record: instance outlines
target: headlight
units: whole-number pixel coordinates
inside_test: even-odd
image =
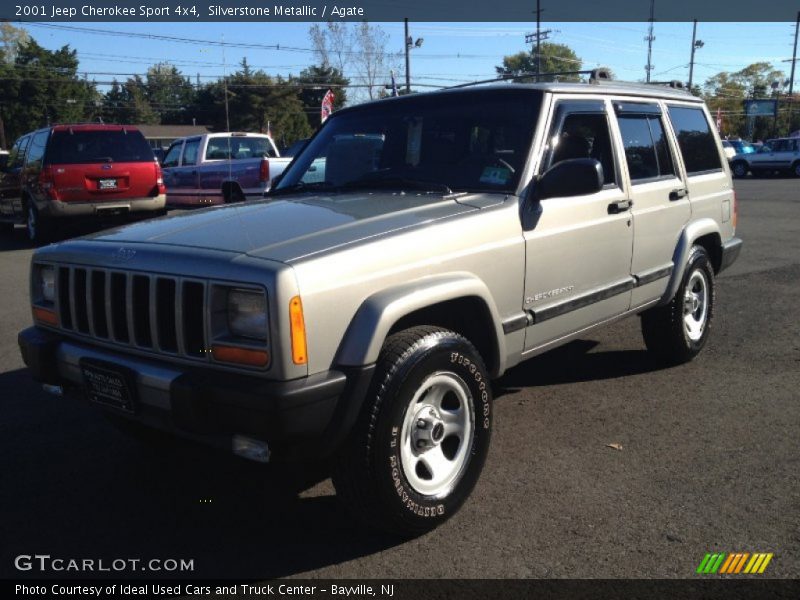
[[[267,315],[266,298],[263,292],[234,289],[230,289],[228,293],[227,310],[229,331],[232,335],[261,340],[267,340]]]
[[[37,292],[38,300],[51,304],[55,302],[55,269],[51,266],[39,266],[36,273],[35,290]]]

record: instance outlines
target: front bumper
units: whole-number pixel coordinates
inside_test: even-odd
[[[106,200],[95,202],[65,202],[52,200],[36,205],[41,215],[53,218],[84,217],[89,216],[101,217],[106,214],[129,213],[144,213],[164,210],[166,203],[166,193],[153,197],[129,198],[114,200]]]
[[[739,255],[743,242],[740,238],[734,237],[721,245],[721,256],[719,272],[723,271],[735,262]]]
[[[246,435],[268,443],[274,456],[324,457],[333,452],[344,439],[356,420],[375,366],[329,371],[291,381],[271,381],[253,376],[219,372],[135,357],[75,342],[63,336],[35,327],[19,332],[18,341],[23,359],[35,378],[43,383],[61,386],[71,395],[83,396],[83,377],[80,364],[83,359],[99,360],[116,365],[132,374],[136,409],[131,414],[99,404],[94,406],[154,428],[221,447],[230,445],[233,434]]]

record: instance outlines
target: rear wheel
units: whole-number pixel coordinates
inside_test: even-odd
[[[480,474],[488,452],[491,430],[491,389],[489,377],[480,355],[470,342],[456,333],[432,326],[419,326],[397,333],[388,339],[379,357],[375,375],[360,418],[350,438],[334,462],[333,479],[338,498],[353,515],[370,526],[408,537],[419,535],[436,527],[455,513],[470,494]]]
[[[677,364],[690,361],[701,351],[708,338],[713,318],[715,299],[714,273],[706,249],[700,246],[694,246],[691,251],[682,281],[673,299],[668,305],[647,310],[642,314],[641,321],[643,337],[649,351],[667,364]]]
[[[245,197],[241,189],[237,186],[234,185],[227,188],[224,194],[225,203],[236,203],[245,201]]]

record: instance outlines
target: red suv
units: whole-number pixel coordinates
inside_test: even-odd
[[[35,243],[45,243],[54,232],[55,221],[73,217],[81,219],[142,214],[164,214],[166,196],[161,170],[150,147],[139,130],[133,126],[97,124],[55,125],[26,134],[16,141],[0,172],[0,232],[12,232],[15,223],[26,223],[28,237]]]

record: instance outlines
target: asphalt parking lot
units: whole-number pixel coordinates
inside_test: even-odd
[[[710,343],[694,363],[664,370],[648,359],[635,318],[602,330],[513,369],[497,383],[493,445],[484,473],[470,501],[445,527],[409,543],[358,529],[336,503],[330,481],[323,480],[294,498],[280,491],[286,473],[278,474],[197,447],[147,449],[120,434],[88,406],[44,394],[25,372],[16,344],[16,333],[30,323],[26,279],[31,252],[19,229],[13,238],[0,238],[0,541],[0,578],[19,577],[12,562],[16,555],[37,553],[68,558],[194,558],[193,577],[478,578],[691,577],[706,552],[774,552],[767,576],[800,578],[800,332],[797,303],[800,293],[800,181],[791,179],[737,180],[740,211],[738,235],[746,242],[738,262],[718,279],[717,314]]]

